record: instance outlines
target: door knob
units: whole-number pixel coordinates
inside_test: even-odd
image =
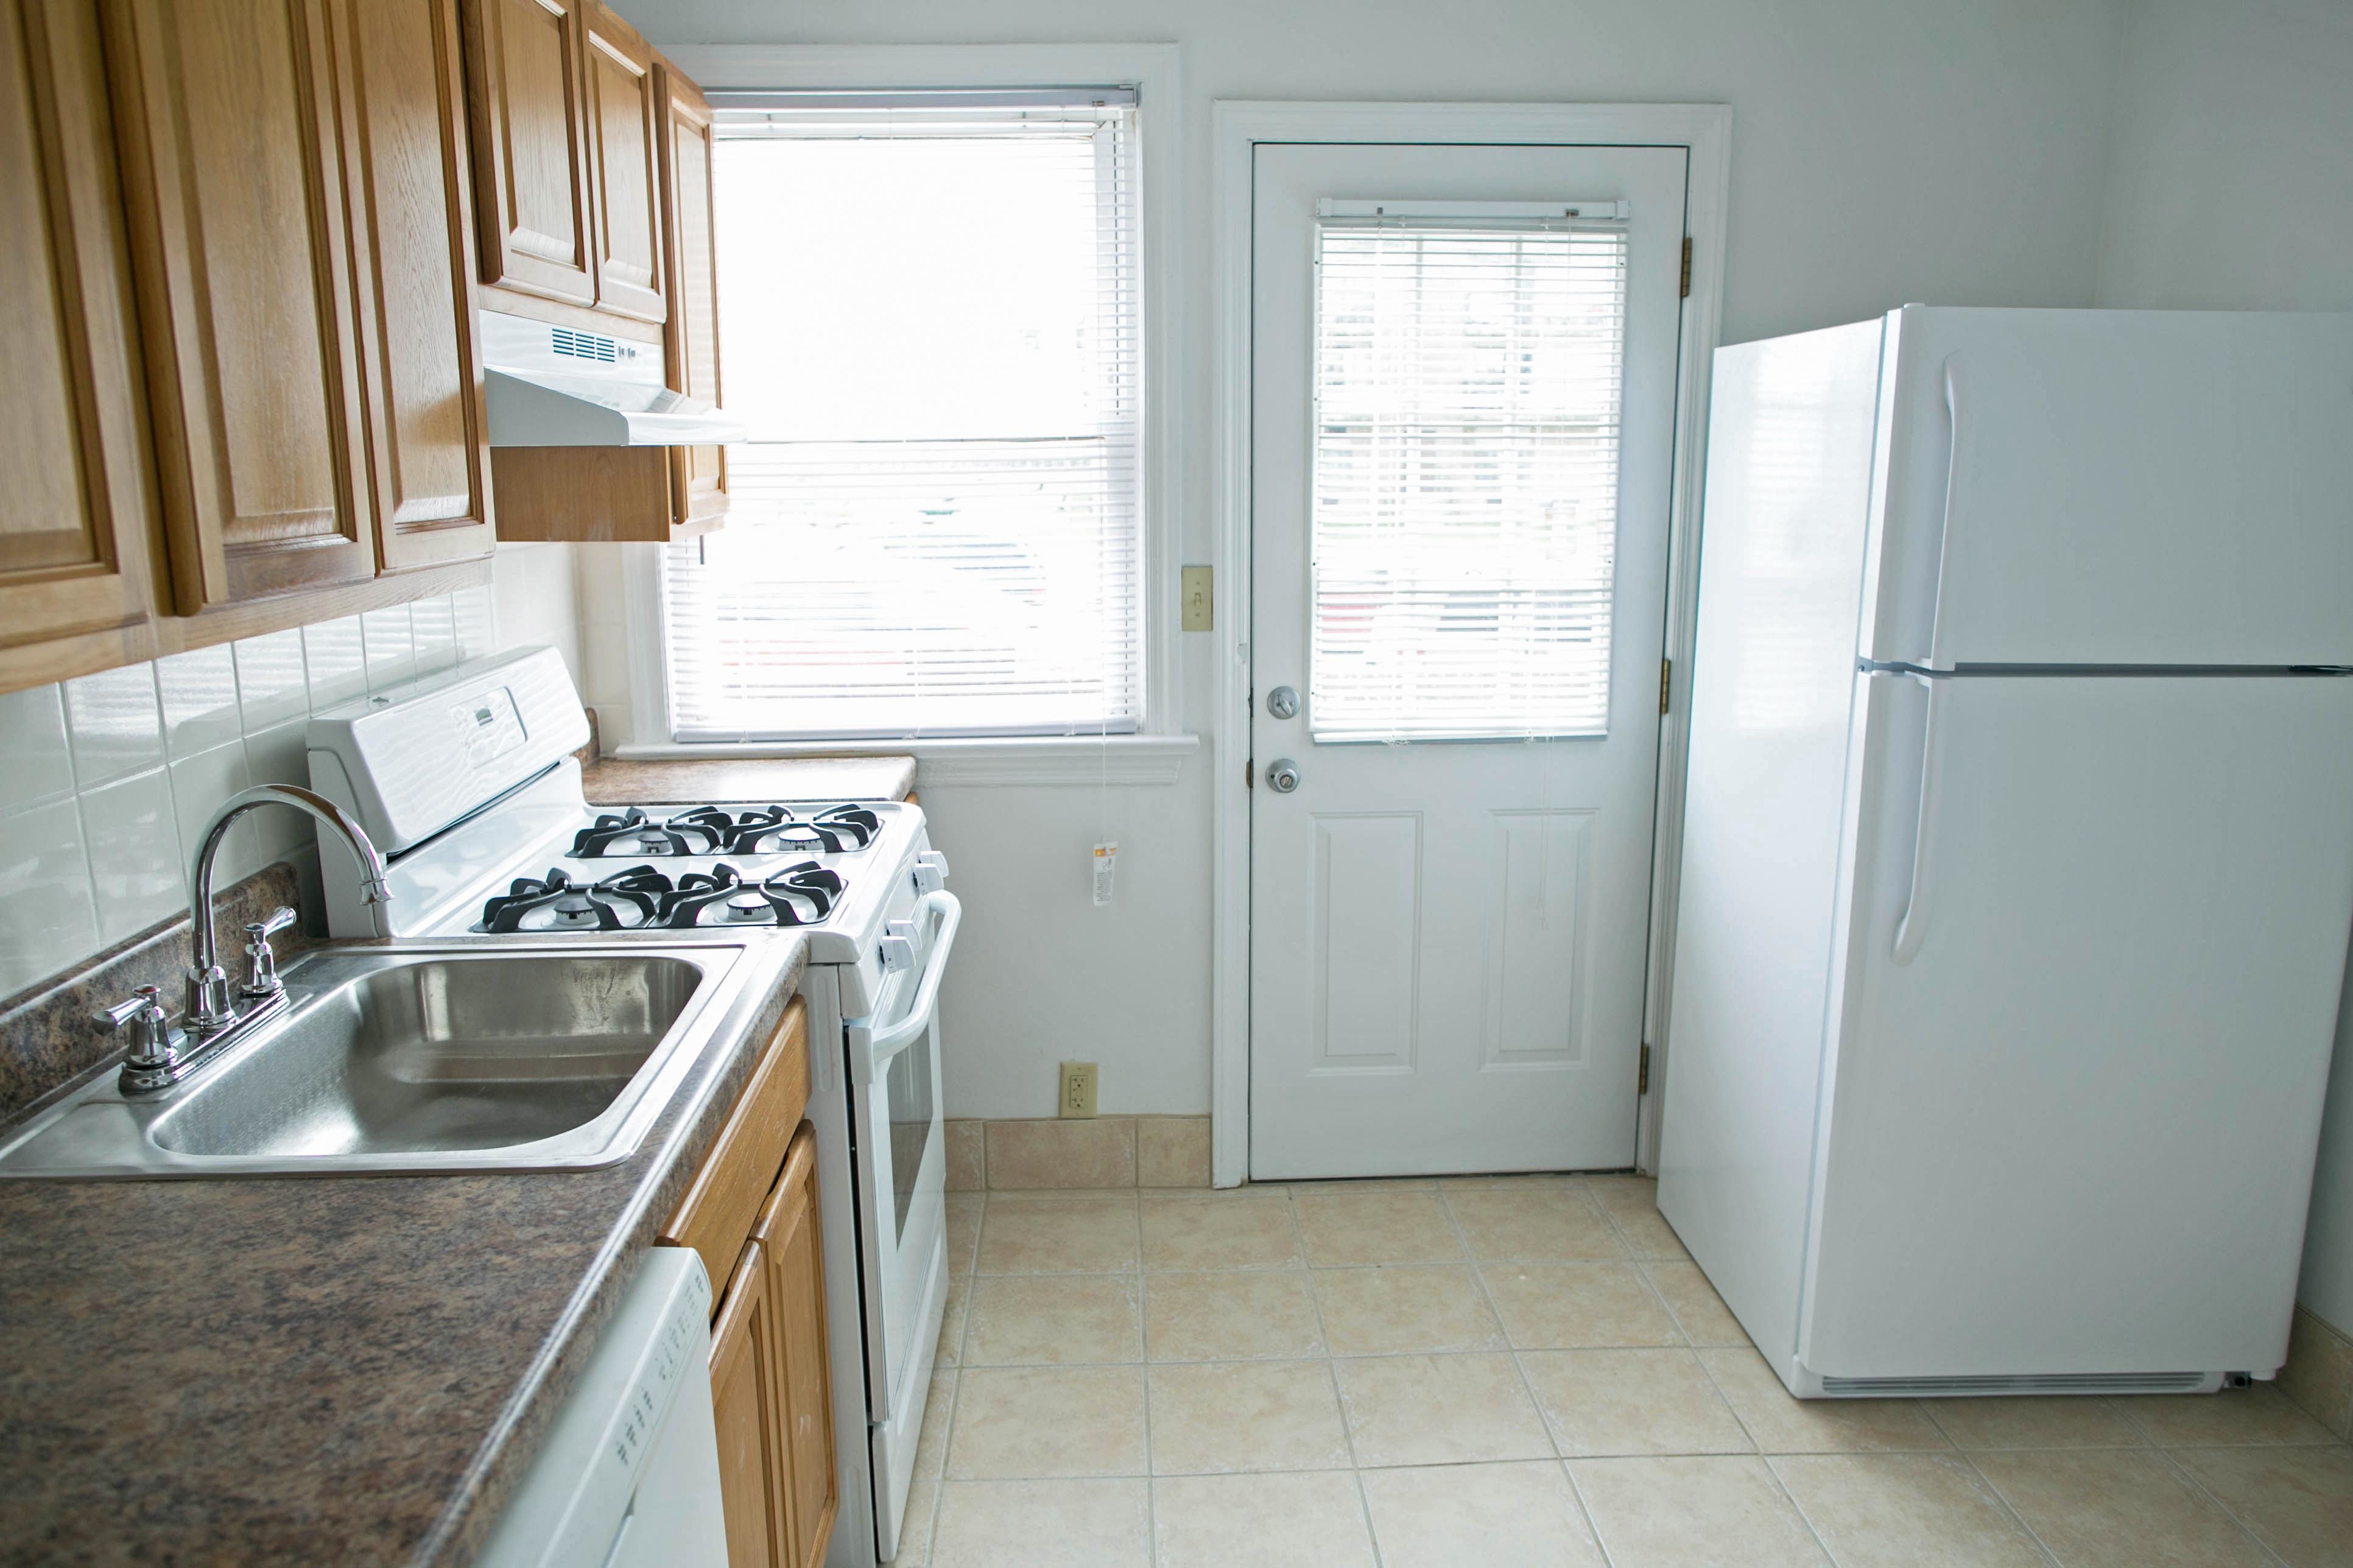
[[[1299,710],[1298,694],[1293,687],[1286,685],[1275,688],[1269,693],[1268,710],[1271,716],[1278,720],[1289,720],[1294,718]]]
[[[1272,762],[1269,766],[1266,776],[1270,787],[1276,793],[1288,794],[1297,790],[1301,782],[1301,774],[1295,761],[1284,757]]]

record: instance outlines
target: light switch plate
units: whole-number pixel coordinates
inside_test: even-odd
[[[1204,565],[1188,565],[1181,569],[1181,626],[1186,632],[1213,630],[1213,568]]]
[[[1060,1091],[1058,1099],[1058,1114],[1062,1118],[1094,1118],[1097,1113],[1098,1063],[1065,1061],[1060,1064]]]

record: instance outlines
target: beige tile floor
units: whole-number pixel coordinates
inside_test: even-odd
[[[2067,1568],[2308,1568],[2353,1563],[2353,1451],[2268,1386],[2212,1397],[1802,1403],[1788,1398],[1658,1214],[1648,1181],[1599,1176],[1293,1185],[1207,1191],[951,1194],[952,1290],[908,1519],[901,1568],[1246,1568],[1250,1565],[1517,1568],[2058,1563]]]

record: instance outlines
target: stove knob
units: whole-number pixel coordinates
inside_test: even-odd
[[[923,850],[917,855],[913,873],[914,886],[919,894],[941,890],[949,873],[949,866],[944,854],[935,850]]]
[[[882,970],[886,973],[893,973],[911,969],[914,963],[913,943],[910,938],[897,935],[886,935],[878,943],[878,952]]]

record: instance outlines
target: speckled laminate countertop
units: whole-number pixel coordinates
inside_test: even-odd
[[[916,763],[910,755],[732,760],[638,761],[602,759],[585,765],[583,783],[586,799],[597,805],[792,801],[902,800],[913,788]]]
[[[464,1564],[501,1508],[655,1230],[674,1206],[797,984],[807,950],[802,937],[780,934],[746,945],[761,994],[740,1027],[715,1040],[630,1159],[599,1172],[522,1174],[92,1183],[0,1182],[0,1563]]]

